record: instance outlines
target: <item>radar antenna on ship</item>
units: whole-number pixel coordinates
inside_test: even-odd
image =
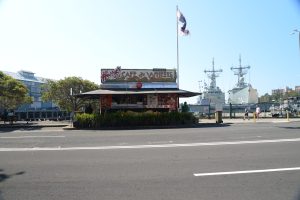
[[[250,70],[250,66],[242,66],[241,61],[241,55],[239,55],[239,67],[231,67],[231,70],[234,71],[234,75],[237,75],[238,77],[238,82],[236,86],[240,88],[245,87],[246,85],[245,81],[244,80],[244,75],[246,75],[248,71],[249,68]]]
[[[216,83],[216,78],[219,77],[219,73],[223,71],[221,70],[223,69],[215,70],[214,63],[214,57],[212,60],[212,70],[205,70],[203,71],[209,75],[207,75],[208,77],[211,81],[210,85],[210,89],[215,89],[217,88]]]

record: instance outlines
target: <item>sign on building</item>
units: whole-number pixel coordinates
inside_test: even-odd
[[[111,83],[132,82],[176,82],[176,70],[174,69],[164,69],[160,68],[148,69],[121,69],[121,67],[117,67],[116,69],[101,69],[101,83]]]

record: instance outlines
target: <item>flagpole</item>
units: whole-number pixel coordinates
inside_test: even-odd
[[[300,51],[300,31],[298,29],[296,29],[294,30],[293,31],[291,34],[292,35],[298,33],[298,37],[299,37],[298,41],[299,45],[299,53]]]
[[[179,90],[179,49],[178,34],[178,15],[177,17],[178,13],[178,5],[176,5],[176,25],[177,29],[176,27],[177,32],[176,30],[177,38],[177,86]]]
[[[299,36],[299,42],[298,40],[299,44],[299,52],[300,50],[300,32],[298,32]]]

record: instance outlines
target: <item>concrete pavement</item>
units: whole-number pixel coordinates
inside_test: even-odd
[[[27,121],[18,121],[11,123],[7,122],[5,123],[2,121],[0,121],[0,128],[35,128],[52,127],[66,127],[72,124],[71,123],[70,121]]]
[[[231,118],[233,119],[227,118],[223,118],[223,123],[226,124],[232,124],[249,123],[277,123],[294,122],[300,122],[300,118],[292,118],[286,119],[288,118],[261,118],[257,119],[249,118],[249,120],[247,119],[244,120],[243,118]],[[216,120],[214,119],[200,119],[199,121],[200,125],[202,123],[208,123],[208,124],[212,123],[216,123]]]
[[[59,127],[63,128],[67,130],[72,130],[74,129],[70,121],[28,121],[30,122],[24,121],[18,121],[11,124],[8,122],[4,123],[3,121],[0,121],[0,129],[11,128],[15,129],[22,128],[37,128],[37,129],[45,127]],[[249,119],[243,120],[243,118],[231,118],[233,119],[227,118],[223,118],[223,124],[231,124],[252,123],[281,123],[296,122],[300,122],[300,118],[288,118],[290,119],[284,118],[263,118],[255,119],[251,118]],[[213,118],[211,119],[200,119],[199,121],[199,125],[210,125],[216,124],[216,120]],[[145,127],[148,128],[152,128],[150,127]],[[173,128],[175,127],[170,127]]]

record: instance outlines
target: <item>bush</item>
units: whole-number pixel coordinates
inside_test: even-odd
[[[91,114],[81,113],[83,114],[77,114],[75,120],[74,126],[78,127],[79,128],[92,128],[94,125],[96,120],[95,119],[95,115]]]
[[[85,113],[81,114],[77,114],[75,120],[74,127],[79,128],[92,128],[94,129],[110,127],[133,127],[154,126],[185,125],[189,125],[196,124],[198,121],[196,117],[192,113],[166,112],[162,113],[158,112],[151,112],[147,111],[147,112],[140,113],[129,111],[125,112],[106,113],[102,115],[96,114],[87,114]]]

